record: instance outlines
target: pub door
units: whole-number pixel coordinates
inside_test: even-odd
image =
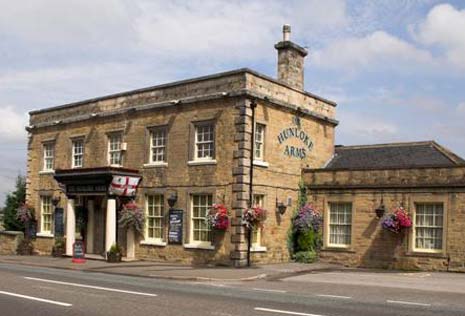
[[[89,254],[94,254],[104,256],[105,254],[105,213],[106,208],[105,199],[101,196],[93,196],[94,204],[93,218],[88,220],[93,222],[93,227],[87,231],[87,235],[92,245],[91,249],[87,249]]]

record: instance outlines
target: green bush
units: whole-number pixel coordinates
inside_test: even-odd
[[[316,233],[312,230],[309,230],[309,231],[301,233],[298,234],[297,238],[297,242],[298,250],[302,252],[303,251],[314,251],[315,249],[315,237]]]
[[[119,245],[115,243],[115,244],[112,245],[109,250],[109,253],[115,254],[120,253],[122,252],[120,247]]]
[[[297,262],[304,263],[312,263],[318,260],[318,253],[315,251],[298,251],[300,252],[296,252],[294,256],[294,260]]]

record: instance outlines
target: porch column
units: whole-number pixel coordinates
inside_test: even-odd
[[[135,232],[133,228],[131,227],[127,229],[126,244],[127,242],[127,250],[126,257],[129,259],[134,259],[135,257]]]
[[[106,221],[106,232],[105,237],[106,235],[105,244],[105,251],[109,251],[112,245],[116,243],[116,199],[114,198],[108,198],[107,202]]]
[[[73,245],[75,241],[76,220],[75,215],[75,203],[74,199],[70,198],[67,203],[66,216],[66,255],[68,256],[72,256],[73,254]]]
[[[94,206],[94,200],[90,199],[89,199],[87,204],[88,214],[87,224],[86,249],[86,253],[93,253],[94,251],[94,246],[93,248],[94,240],[94,225],[95,221]]]

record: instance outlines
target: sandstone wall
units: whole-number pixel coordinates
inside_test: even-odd
[[[307,170],[304,174],[305,180],[309,189],[308,198],[316,207],[324,212],[326,221],[328,221],[328,203],[341,201],[352,203],[353,220],[352,225],[352,245],[346,249],[329,248],[326,244],[321,253],[321,261],[343,263],[349,266],[355,266],[414,270],[465,271],[465,245],[463,241],[465,237],[465,168],[452,168],[360,171],[317,171]],[[412,228],[402,235],[382,229],[380,219],[376,218],[375,210],[381,203],[381,198],[386,208],[386,212],[392,212],[397,206],[402,205],[414,216],[416,203],[444,203],[444,250],[437,253],[414,251]]]

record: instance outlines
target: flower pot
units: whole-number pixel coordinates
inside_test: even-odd
[[[55,245],[52,249],[52,256],[55,257],[62,257],[64,255],[65,251],[66,250],[62,247],[55,247]]]
[[[107,262],[112,263],[118,263],[122,261],[122,254],[120,253],[107,252]]]

